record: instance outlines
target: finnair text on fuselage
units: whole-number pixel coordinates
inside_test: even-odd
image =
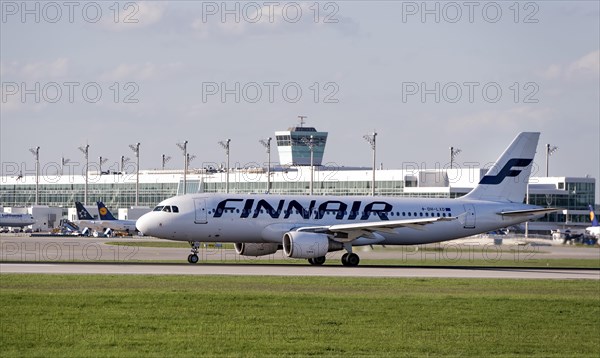
[[[268,215],[274,219],[284,218],[285,219],[300,217],[303,219],[313,219],[318,220],[323,218],[327,215],[335,215],[335,220],[367,220],[371,217],[376,215],[381,220],[389,220],[389,216],[393,212],[394,208],[391,204],[385,201],[368,201],[356,200],[349,203],[338,200],[329,200],[322,202],[317,202],[317,200],[310,200],[307,204],[303,204],[298,200],[290,200],[282,199],[270,202],[264,199],[253,199],[229,198],[219,202],[213,212],[208,212],[215,218],[219,218],[228,213],[239,213],[239,218],[257,218],[261,215]],[[452,210],[447,207],[425,207],[418,209],[422,212],[426,212],[428,215],[443,212],[443,217]]]

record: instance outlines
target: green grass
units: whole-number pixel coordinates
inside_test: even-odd
[[[598,281],[447,279],[405,279],[363,278],[187,276],[27,275],[2,274],[0,278],[0,350],[2,357],[133,356],[155,357],[172,356],[284,356],[288,355],[375,356],[454,356],[597,357],[600,350],[600,287]]]

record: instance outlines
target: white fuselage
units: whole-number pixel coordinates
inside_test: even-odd
[[[78,220],[74,223],[83,228],[87,227],[88,228],[95,231],[102,231],[108,229],[116,231],[124,231],[135,232],[136,230],[135,221],[127,220]]]
[[[176,206],[178,212],[153,211],[138,219],[137,226],[144,234],[172,240],[210,242],[263,243],[281,243],[284,233],[304,227],[322,227],[340,224],[358,223],[440,217],[456,218],[455,220],[443,221],[421,227],[402,227],[378,232],[374,235],[366,235],[352,242],[353,246],[374,244],[395,245],[407,245],[439,242],[486,232],[513,225],[525,221],[522,217],[509,217],[497,214],[503,211],[532,209],[536,207],[523,204],[461,199],[434,199],[352,196],[303,196],[208,194],[191,194],[163,200],[158,206]],[[530,220],[543,216],[543,214],[528,216]]]
[[[589,235],[591,235],[599,239],[600,239],[600,226],[590,226],[585,229]]]

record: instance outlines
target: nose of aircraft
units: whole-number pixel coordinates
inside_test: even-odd
[[[153,233],[156,226],[152,218],[152,212],[145,214],[139,218],[136,222],[136,226],[139,231],[145,235],[152,236],[153,236]]]

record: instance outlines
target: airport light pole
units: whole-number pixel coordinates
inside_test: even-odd
[[[187,147],[188,141],[187,140],[182,143],[177,143],[177,146],[183,151],[184,163],[183,184],[183,192],[184,196],[186,194],[187,184],[187,176],[188,166],[187,151]]]
[[[139,143],[129,145],[129,148],[135,153],[136,157],[136,191],[135,202],[135,206],[139,206],[139,159],[140,143],[138,142]]]
[[[259,141],[266,149],[267,154],[268,158],[267,183],[267,193],[270,193],[271,183],[271,142],[272,138],[270,137],[267,139],[262,139]]]
[[[40,147],[38,146],[35,148],[30,148],[29,151],[34,155],[36,162],[36,188],[35,201],[35,205],[39,205],[39,171],[40,167],[39,162],[39,153]]]
[[[191,163],[196,157],[196,155],[190,155],[188,152],[187,155],[187,161],[188,169]]]
[[[226,153],[227,160],[226,177],[226,193],[229,193],[229,176],[230,156],[230,139],[225,140],[227,141],[219,141],[219,144],[225,149]]]
[[[162,167],[161,167],[164,172],[166,163],[168,163],[171,159],[171,157],[169,156],[164,155],[166,154],[162,154]]]
[[[550,144],[546,144],[546,177],[550,176],[549,175],[549,157],[553,154],[558,150],[558,147],[556,146],[551,146]]]
[[[304,137],[301,138],[301,141],[309,148],[310,152],[310,178],[309,195],[313,195],[314,171],[314,147],[315,145],[314,140],[314,136],[310,134],[310,138]],[[303,116],[298,116],[301,117]]]
[[[62,158],[61,156],[61,176],[64,175],[64,166],[70,162],[70,159],[68,159],[63,156]]]
[[[102,169],[102,165],[106,163],[108,160],[108,158],[100,156],[99,159],[99,171],[101,176],[103,174]]]
[[[129,162],[130,160],[130,158],[123,156],[121,156],[121,165],[120,170],[121,174],[124,174],[125,172],[125,164]]]
[[[375,131],[371,134],[367,134],[362,137],[371,145],[373,155],[372,179],[371,196],[375,196],[376,171],[376,138],[377,134]]]
[[[450,169],[454,168],[453,167],[453,164],[456,157],[456,156],[462,152],[462,150],[457,148],[451,147],[450,148]]]
[[[81,146],[77,148],[84,154],[84,156],[86,161],[85,172],[85,177],[84,196],[84,205],[87,205],[88,184],[88,176],[89,156],[89,144],[84,145],[86,146]]]

